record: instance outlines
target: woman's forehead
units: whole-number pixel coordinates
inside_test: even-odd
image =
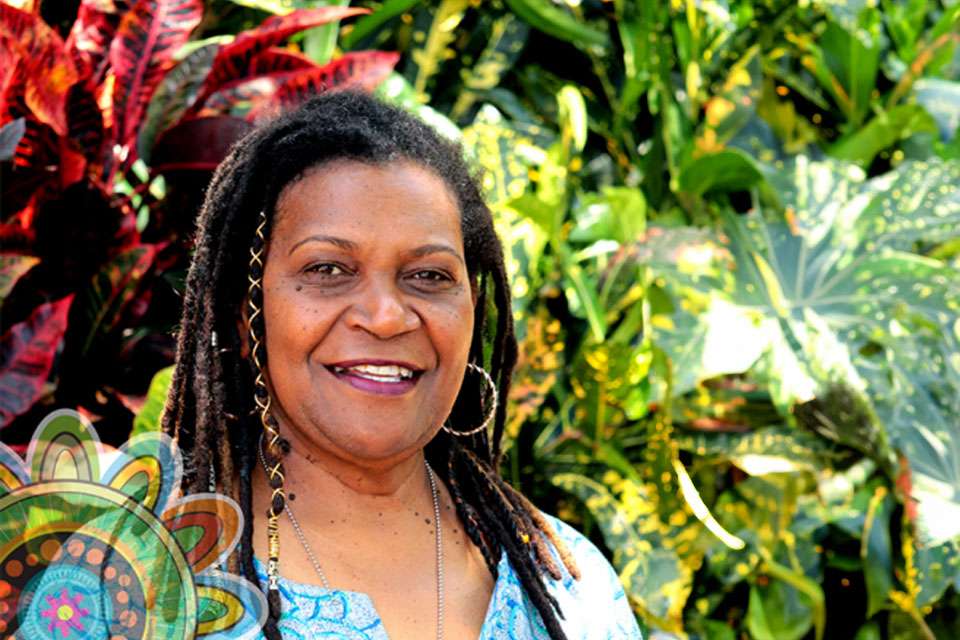
[[[328,163],[309,171],[300,179],[283,190],[277,203],[272,242],[291,247],[310,235],[322,235],[343,240],[343,244],[361,245],[371,243],[387,246],[392,244],[446,242],[462,250],[461,213],[455,197],[445,181],[434,172],[412,161],[402,160],[373,164],[347,160]]]

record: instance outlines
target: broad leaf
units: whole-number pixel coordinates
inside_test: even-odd
[[[66,89],[78,80],[78,75],[73,62],[66,53],[64,42],[58,33],[47,25],[39,15],[22,11],[4,3],[0,3],[0,40],[6,40],[5,44],[12,49],[15,58],[4,62],[4,66],[21,64],[25,75],[24,96],[27,105],[36,117],[63,136],[67,130],[65,108]]]
[[[748,190],[759,182],[763,177],[754,161],[745,154],[737,150],[726,150],[703,156],[693,161],[683,168],[679,178],[681,190],[696,195],[702,195],[712,192],[723,192]]]
[[[96,164],[102,163],[103,159],[102,153],[105,136],[103,116],[94,97],[87,89],[83,83],[77,83],[70,88],[67,97],[68,136],[89,162]]]
[[[72,294],[60,300],[43,304],[36,308],[28,319],[11,327],[0,339],[0,428],[10,423],[14,418],[28,410],[44,393],[44,388],[53,365],[54,358],[62,342],[67,326],[67,315],[73,298]]]
[[[11,254],[0,255],[0,308],[2,308],[2,304],[21,276],[23,275],[39,262],[40,259],[30,256]]]
[[[176,52],[188,39],[190,34],[200,21],[203,9],[201,0],[138,0],[131,10],[124,15],[110,48],[109,57],[112,73],[115,78],[113,93],[113,142],[120,147],[118,160],[121,164],[133,161],[135,140],[144,114],[154,91],[172,65]]]
[[[232,42],[221,47],[214,60],[211,71],[198,95],[195,108],[199,109],[208,96],[228,82],[250,76],[250,64],[259,53],[276,45],[295,33],[333,21],[356,15],[367,13],[364,9],[331,6],[312,9],[301,9],[284,16],[275,16],[267,19],[257,28],[243,32]]]
[[[249,131],[253,127],[243,119],[230,116],[218,116],[187,119],[163,133],[152,151],[152,168],[160,173],[175,170],[212,171],[223,161],[233,144]]]
[[[463,115],[480,95],[497,87],[504,75],[508,73],[522,52],[529,32],[529,25],[509,14],[494,20],[491,26],[491,36],[484,49],[471,68],[462,72],[464,91],[458,96],[457,101],[450,113],[451,117],[456,119]]]
[[[879,113],[862,127],[849,134],[830,147],[829,154],[838,159],[854,162],[865,168],[869,166],[877,154],[898,142],[920,132],[937,133],[937,124],[927,111],[918,105],[900,105],[888,111]]]
[[[247,74],[253,76],[313,68],[317,66],[310,58],[302,54],[279,47],[272,47],[257,54],[251,59]]]
[[[960,82],[953,82],[946,80],[930,78],[924,78],[914,83],[914,90],[918,104],[922,106],[933,118],[937,125],[942,141],[948,141],[954,138],[960,128]]]
[[[506,4],[513,13],[535,28],[554,37],[570,42],[578,46],[588,46],[600,48],[606,48],[609,44],[609,36],[605,30],[575,18],[562,7],[556,5],[548,0],[506,0]]]
[[[95,341],[112,332],[139,291],[141,280],[151,267],[157,252],[157,247],[153,245],[138,245],[120,254],[105,266],[93,279],[78,299],[78,306],[76,316],[70,315],[82,320],[83,326],[77,329],[83,337],[77,348],[81,357],[88,354]]]
[[[829,19],[823,33],[814,40],[811,35],[804,43],[809,55],[802,60],[803,64],[817,79],[822,87],[831,94],[851,125],[860,125],[868,112],[880,63],[881,48],[879,44],[880,36],[877,12],[864,12],[866,24],[842,24],[837,20]]]
[[[25,118],[17,118],[0,127],[0,162],[10,160],[14,157],[16,149],[26,130]]]
[[[312,96],[330,89],[356,87],[371,90],[389,75],[399,58],[399,54],[373,51],[349,53],[319,68],[293,72],[276,90],[271,98],[263,107],[252,110],[247,118],[255,119],[276,111],[294,108]]]
[[[757,585],[751,586],[746,622],[752,638],[756,640],[799,640],[805,636],[812,627],[811,607],[804,600],[799,591],[781,581],[772,581],[768,586],[762,587]]]
[[[138,155],[149,164],[151,151],[158,138],[179,121],[195,98],[210,70],[219,47],[216,43],[209,43],[193,51],[177,64],[163,79],[153,95],[140,130],[138,140]]]
[[[4,255],[0,255],[0,308],[2,308],[4,301],[17,283],[21,276],[34,267],[41,260],[32,256],[24,256],[13,254],[8,254]]]
[[[171,382],[174,367],[170,366],[160,370],[152,378],[147,394],[146,400],[134,419],[131,438],[143,433],[160,432],[161,428],[161,418],[166,402]]]
[[[94,83],[98,83],[102,78],[106,65],[110,45],[121,19],[120,13],[106,10],[105,3],[98,0],[81,0],[75,20],[66,41],[67,51],[76,63],[82,77],[91,78]]]
[[[619,500],[602,484],[578,474],[565,473],[554,476],[552,482],[584,502],[600,526],[606,545],[614,551],[613,563],[619,573],[627,594],[642,610],[646,616],[656,621],[663,629],[676,631],[682,628],[681,613],[692,588],[692,568],[679,557],[671,547],[676,540],[671,540],[665,535],[670,529],[657,521],[653,505],[644,485],[621,479],[625,500]]]

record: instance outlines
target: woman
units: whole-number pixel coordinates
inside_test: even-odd
[[[265,586],[271,608],[265,637],[424,638],[637,638],[640,634],[616,576],[599,551],[570,527],[541,513],[497,475],[510,374],[517,355],[502,250],[478,188],[457,148],[410,115],[361,93],[327,94],[253,132],[237,145],[215,174],[199,220],[195,256],[188,276],[176,368],[163,424],[189,460],[188,487],[199,492],[213,485],[237,498],[247,519],[234,569]]]

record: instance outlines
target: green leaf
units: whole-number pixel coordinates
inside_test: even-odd
[[[326,24],[318,26],[303,32],[301,45],[305,54],[318,64],[322,65],[330,62],[334,55],[340,30],[340,21],[333,21]],[[350,0],[324,0],[322,6],[349,6]]]
[[[682,191],[695,195],[703,195],[713,192],[747,191],[762,180],[763,176],[756,164],[750,157],[738,150],[726,150],[702,156],[684,166],[679,177],[679,186]]]
[[[530,27],[512,15],[508,14],[493,21],[490,38],[482,52],[471,68],[460,71],[464,88],[450,112],[452,118],[458,119],[472,106],[479,95],[497,88],[506,73],[510,70],[522,52]]]
[[[418,4],[419,0],[385,0],[373,14],[361,18],[355,22],[349,32],[345,34],[341,40],[343,50],[351,50],[359,44],[361,40],[372,34],[382,25],[394,18],[408,11]]]
[[[571,85],[564,85],[557,95],[558,109],[558,121],[561,127],[561,142],[568,152],[569,156],[579,154],[584,148],[588,131],[586,106],[582,95],[578,89]]]
[[[860,555],[863,562],[863,570],[867,591],[867,618],[871,618],[887,604],[890,593],[894,586],[893,577],[893,549],[890,534],[890,521],[894,505],[893,501],[885,487],[878,487],[870,501],[866,516],[862,538]]]
[[[165,75],[150,101],[138,138],[138,151],[140,158],[149,163],[153,146],[162,133],[176,124],[192,104],[205,80],[220,46],[217,42],[213,42],[195,49],[179,62],[175,68]]]
[[[229,0],[235,4],[255,9],[277,15],[285,15],[296,9],[312,5],[313,4],[305,0]]]
[[[601,306],[598,295],[599,287],[594,277],[583,269],[581,265],[574,261],[566,250],[561,255],[561,261],[564,271],[564,279],[568,285],[565,289],[567,293],[572,309],[579,309],[587,319],[593,338],[597,342],[603,342],[607,329],[604,311]]]
[[[574,213],[576,224],[569,237],[570,241],[590,243],[600,240],[612,240],[622,245],[631,244],[641,237],[646,228],[646,201],[641,190],[624,187],[604,187],[600,193],[586,193],[575,206]]]
[[[157,252],[156,246],[143,244],[129,249],[120,254],[105,266],[96,274],[79,299],[85,324],[82,330],[84,336],[80,352],[85,357],[97,341],[109,334],[119,323],[127,307],[135,299],[142,279],[152,265]]]
[[[881,112],[872,119],[867,124],[841,139],[829,148],[829,154],[836,158],[856,163],[863,167],[867,168],[879,152],[886,149],[918,132],[937,133],[937,123],[923,107],[918,105],[899,105],[885,112]]]
[[[745,433],[706,433],[686,434],[676,438],[679,448],[704,456],[734,461],[741,468],[755,475],[766,465],[766,469],[780,472],[784,471],[805,470],[814,471],[822,468],[834,454],[823,440],[799,429],[773,425]]]
[[[909,251],[944,242],[956,237],[956,231],[960,226],[960,163],[933,160],[928,162],[905,162],[892,172],[876,178],[866,185],[866,194],[870,198],[863,210],[857,215],[853,227],[856,236],[866,240],[868,250],[884,247],[900,250]],[[915,289],[923,289],[924,285],[919,281],[913,285]]]
[[[960,83],[936,78],[922,78],[913,84],[916,101],[921,106],[932,116],[938,127],[941,139],[945,142],[954,138],[960,130]]]
[[[561,8],[555,5],[548,0],[506,0],[507,6],[519,17],[535,28],[557,38],[579,46],[590,46],[604,48],[609,47],[609,35],[603,30],[575,18]]]
[[[470,0],[443,0],[434,11],[432,23],[426,36],[422,47],[414,47],[410,53],[410,59],[416,64],[417,70],[416,77],[413,84],[416,94],[424,98],[427,94],[427,83],[439,71],[441,66],[453,53],[449,46],[454,40],[456,28],[463,19]]]
[[[811,608],[796,589],[779,581],[772,581],[766,588],[755,585],[750,588],[749,603],[746,622],[753,640],[799,640],[806,635],[812,626]]]
[[[810,55],[803,60],[804,64],[833,98],[852,126],[859,126],[868,112],[880,63],[879,28],[875,12],[865,12],[861,15],[867,16],[867,25],[851,24],[843,25],[832,19],[828,20],[826,27],[814,44],[812,40],[806,44]]]
[[[655,516],[648,514],[653,507],[643,486],[627,480],[621,480],[631,500],[632,511],[602,484],[579,474],[563,473],[552,477],[553,483],[583,501],[600,526],[606,545],[614,551],[613,563],[619,573],[626,592],[633,602],[637,603],[643,612],[662,626],[677,628],[679,618],[692,586],[692,571],[690,566],[680,560],[675,551],[663,546]]]
[[[457,125],[444,115],[418,99],[417,95],[410,83],[399,73],[393,72],[374,89],[374,94],[383,100],[400,106],[413,113],[419,118],[435,129],[440,135],[452,141],[459,142],[464,135]]]
[[[144,433],[161,431],[161,416],[164,409],[173,373],[174,367],[170,366],[160,370],[153,377],[147,392],[145,403],[134,418],[133,427],[131,437]]]

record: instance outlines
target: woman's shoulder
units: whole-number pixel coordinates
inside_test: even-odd
[[[579,572],[579,578],[575,578],[564,571],[564,577],[551,589],[560,602],[567,622],[576,626],[580,616],[585,638],[636,639],[642,638],[638,624],[617,573],[602,552],[589,539],[576,529],[559,518],[543,513],[544,517],[553,527],[559,542],[566,546]],[[603,617],[596,616],[599,611],[605,612]]]

